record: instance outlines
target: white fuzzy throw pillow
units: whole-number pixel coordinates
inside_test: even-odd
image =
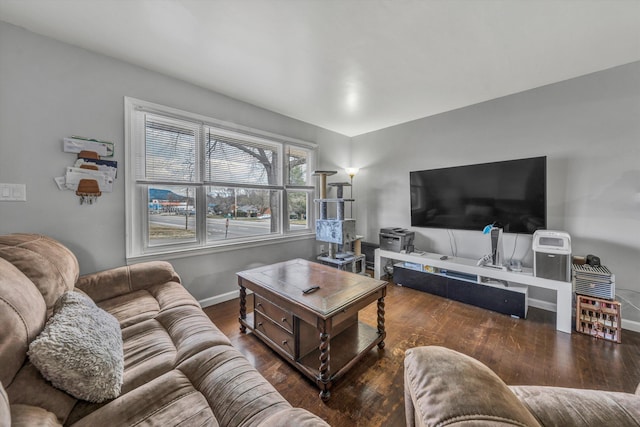
[[[124,366],[122,334],[118,321],[111,315],[97,306],[90,298],[78,292],[69,291],[60,296],[54,307],[53,314],[38,337],[30,344],[28,354],[32,363],[54,386],[63,390],[77,398],[92,402],[101,402],[118,396],[122,387]]]

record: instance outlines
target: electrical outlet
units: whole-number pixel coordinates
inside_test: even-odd
[[[0,183],[0,201],[26,201],[26,184],[10,184]]]
[[[320,253],[323,254],[325,253],[325,245],[320,245]]]

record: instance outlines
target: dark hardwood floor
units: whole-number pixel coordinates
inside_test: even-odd
[[[238,320],[239,300],[234,300],[206,308],[205,312],[262,374],[293,406],[302,407],[320,416],[333,426],[405,426],[403,380],[404,351],[414,346],[433,345],[444,346],[472,356],[490,367],[508,384],[531,384],[633,392],[640,381],[640,333],[623,330],[621,344],[597,339],[578,333],[567,334],[555,331],[555,314],[530,307],[527,319],[518,319],[414,290],[389,284],[386,301],[386,347],[382,350],[374,349],[359,363],[333,386],[331,399],[324,404],[319,398],[317,387],[254,336],[240,333]],[[360,320],[376,326],[376,309],[374,304],[360,312]]]

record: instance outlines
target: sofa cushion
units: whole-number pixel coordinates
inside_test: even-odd
[[[122,344],[122,337],[118,321],[112,316],[98,307],[86,296],[76,292],[65,292],[54,305],[53,315],[49,320],[41,334],[30,344],[28,354],[31,361],[46,379],[50,380],[53,385],[80,399],[95,402],[99,402],[119,396],[123,378],[123,370],[124,366]]]
[[[154,318],[128,327],[122,330],[124,345],[125,368],[124,373],[125,380],[122,389],[124,393],[167,372],[192,355],[209,347],[219,345],[231,345],[229,339],[214,326],[199,307],[186,306],[176,308],[162,312]]]
[[[11,396],[11,403],[40,407],[54,414],[61,423],[65,422],[78,400],[64,391],[57,388],[44,378],[34,365],[27,361],[17,374],[11,384],[7,389],[7,393]]]
[[[267,382],[240,352],[231,346],[219,345],[204,350],[190,357],[177,366],[190,380],[198,391],[203,394],[220,425],[227,426],[254,426],[279,411],[291,409],[291,405],[283,398],[271,384]]]
[[[178,370],[173,370],[127,393],[97,409],[75,423],[74,427],[106,425],[104,421],[108,420],[108,425],[119,426],[146,425],[171,426],[179,425],[188,426],[200,426],[205,425],[214,427],[219,425],[215,418],[207,401],[193,386],[187,377]]]
[[[543,425],[556,425],[566,427],[580,427],[590,425],[623,426],[640,425],[640,396],[628,393],[541,386],[512,386],[511,390],[538,420]]]
[[[0,257],[0,381],[8,388],[16,374],[25,361],[29,344],[43,329],[45,322],[47,309],[43,297],[33,283],[16,267]]]
[[[116,318],[120,324],[121,328],[125,328],[129,326],[141,323],[147,320],[152,319],[159,313],[160,307],[157,300],[145,290],[139,290],[112,298],[98,303],[99,307],[108,312]]]
[[[188,357],[208,347],[222,344],[231,345],[229,340],[208,318],[194,299],[183,286],[176,282],[167,282],[101,301],[98,305],[118,319],[122,329],[124,360],[124,382],[122,388],[123,394],[171,370]]]
[[[161,323],[156,320],[152,319],[128,327],[122,330],[124,359],[124,381],[122,389],[123,394],[174,369],[177,351],[174,342]]]
[[[150,319],[155,318],[161,311],[165,311],[177,307],[191,307],[201,311],[200,305],[197,302],[179,282],[172,282],[171,281],[152,285],[144,289],[134,291],[107,299],[102,300],[96,304],[114,316],[119,321],[122,328]]]
[[[13,264],[34,283],[44,298],[48,310],[50,311],[56,301],[62,293],[73,289],[79,275],[79,267],[77,259],[70,250],[52,238],[36,234],[12,234],[0,236],[0,256]]]

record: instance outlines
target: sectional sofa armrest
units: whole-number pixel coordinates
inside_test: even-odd
[[[412,348],[406,351],[404,381],[407,426],[447,425],[475,425],[534,426],[539,427],[539,423],[503,381],[484,364],[468,356],[446,348],[434,346]]]
[[[180,283],[180,279],[170,263],[162,261],[151,261],[138,264],[120,267],[86,275],[80,277],[76,284],[76,288],[84,292],[97,302],[122,295],[134,291],[148,288],[154,285],[162,284],[168,282],[175,282]]]

